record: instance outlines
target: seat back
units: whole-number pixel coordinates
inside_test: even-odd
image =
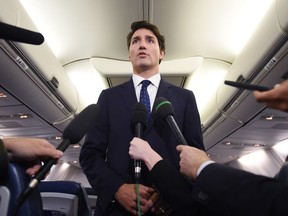
[[[77,216],[92,216],[90,205],[88,201],[88,197],[84,187],[83,187],[81,183],[76,182],[72,181],[43,181],[39,183],[39,188],[41,195],[43,204],[44,214],[45,216],[58,214],[56,215]]]
[[[285,162],[282,166],[277,174],[276,174],[275,178],[281,181],[288,182],[288,162]]]
[[[30,182],[31,178],[26,173],[25,168],[16,163],[10,163],[9,168],[8,175],[6,180],[1,187],[2,193],[6,194],[5,199],[1,200],[1,206],[8,206],[7,213],[6,215],[11,216],[15,216],[14,212],[17,206],[17,201],[20,195],[28,186]],[[32,189],[31,193],[25,198],[20,206],[19,210],[17,215],[26,216],[43,216],[43,208],[40,193],[37,187],[34,189]],[[0,215],[2,216],[2,210]],[[6,199],[7,195],[9,197]]]
[[[10,196],[10,193],[9,189],[5,186],[0,186],[0,209],[1,215],[6,216],[8,212]]]
[[[92,212],[92,215],[96,214],[95,213],[96,204],[97,200],[97,195],[93,188],[88,187],[86,188],[85,189],[88,196],[88,201],[89,201]]]

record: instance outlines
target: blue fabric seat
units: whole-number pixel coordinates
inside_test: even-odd
[[[25,168],[16,163],[9,163],[9,167],[8,174],[7,178],[4,183],[3,186],[8,189],[10,197],[8,199],[8,210],[7,215],[9,216],[13,216],[14,214],[15,208],[16,210],[17,201],[20,195],[28,186],[30,182],[31,178],[26,173]],[[26,216],[42,216],[43,214],[43,208],[40,193],[37,187],[34,189],[32,189],[31,193],[25,198],[20,206],[19,210],[17,215]]]
[[[88,197],[84,187],[83,187],[81,183],[76,182],[72,181],[43,181],[39,183],[39,188],[42,198],[43,205],[44,211],[44,215],[59,215],[88,216],[92,215],[90,205],[88,201]]]

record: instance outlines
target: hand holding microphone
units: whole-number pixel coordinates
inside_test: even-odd
[[[70,144],[74,144],[79,142],[84,136],[93,122],[95,121],[98,113],[98,107],[96,104],[92,104],[87,107],[74,118],[68,126],[64,129],[62,137],[63,137],[63,141],[61,142],[57,148],[57,150],[59,150],[63,152],[68,148]],[[39,181],[43,179],[45,175],[49,172],[50,168],[55,164],[57,160],[55,159],[51,159],[47,161],[35,175],[33,179]]]
[[[68,126],[64,129],[63,134],[63,140],[57,148],[57,150],[59,150],[63,152],[68,148],[70,144],[74,144],[79,142],[84,136],[85,135],[92,124],[96,119],[98,112],[98,105],[94,104],[92,104],[87,107],[74,118]],[[47,160],[37,173],[34,176],[30,182],[28,187],[24,190],[20,196],[17,201],[16,214],[22,202],[37,185],[39,181],[41,181],[46,175],[54,164],[55,164],[57,160],[56,158],[52,158],[48,160]]]
[[[137,103],[136,103],[133,109],[131,119],[131,123],[132,129],[134,133],[135,137],[142,138],[143,132],[146,126],[147,114],[146,108],[145,105],[139,102]],[[141,161],[139,160],[134,160],[135,176],[136,180],[140,178],[141,170]]]

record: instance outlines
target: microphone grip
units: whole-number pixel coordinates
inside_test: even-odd
[[[166,120],[172,131],[177,139],[179,143],[179,144],[188,145],[187,141],[186,140],[180,130],[173,116],[172,115],[168,115],[166,118]]]
[[[20,206],[26,197],[29,195],[33,188],[34,188],[38,185],[39,181],[41,181],[50,170],[52,166],[56,163],[57,159],[49,159],[45,161],[43,166],[41,166],[40,170],[36,173],[30,182],[27,188],[22,192],[17,200],[15,211],[15,214],[13,215],[17,215],[19,210]],[[72,142],[68,139],[64,139],[57,148],[59,150],[64,152],[70,144]]]
[[[38,179],[36,180],[41,181],[50,170],[52,166],[56,163],[57,159],[48,159],[40,169],[34,176],[33,179]],[[59,150],[63,152],[68,148],[71,143],[69,139],[66,139],[62,141],[57,148],[57,150]]]
[[[138,179],[140,178],[141,172],[141,161],[139,160],[134,160],[134,168],[135,178]],[[135,126],[135,137],[142,138],[143,128],[142,124],[140,123],[136,123]]]

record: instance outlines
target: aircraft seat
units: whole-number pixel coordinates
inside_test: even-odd
[[[46,216],[54,215],[79,216],[88,216],[92,215],[91,207],[88,201],[88,197],[84,187],[83,187],[81,183],[76,182],[72,181],[43,181],[39,183],[39,188],[41,195],[43,204],[44,214]]]
[[[286,161],[282,166],[279,171],[276,175],[275,178],[281,181],[288,182],[288,162]]]
[[[9,167],[8,174],[6,180],[2,183],[0,197],[1,201],[1,205],[4,209],[1,210],[1,214],[9,216],[15,215],[14,212],[16,208],[18,198],[23,191],[28,187],[31,179],[26,173],[25,169],[20,165],[16,163],[9,163]],[[26,216],[43,216],[43,208],[40,193],[37,187],[34,189],[32,189],[31,193],[24,200],[20,206],[19,210],[17,215]]]
[[[93,188],[89,187],[86,187],[85,189],[88,196],[88,199],[91,207],[92,213],[92,215],[94,215],[96,206],[97,199],[97,195]]]

